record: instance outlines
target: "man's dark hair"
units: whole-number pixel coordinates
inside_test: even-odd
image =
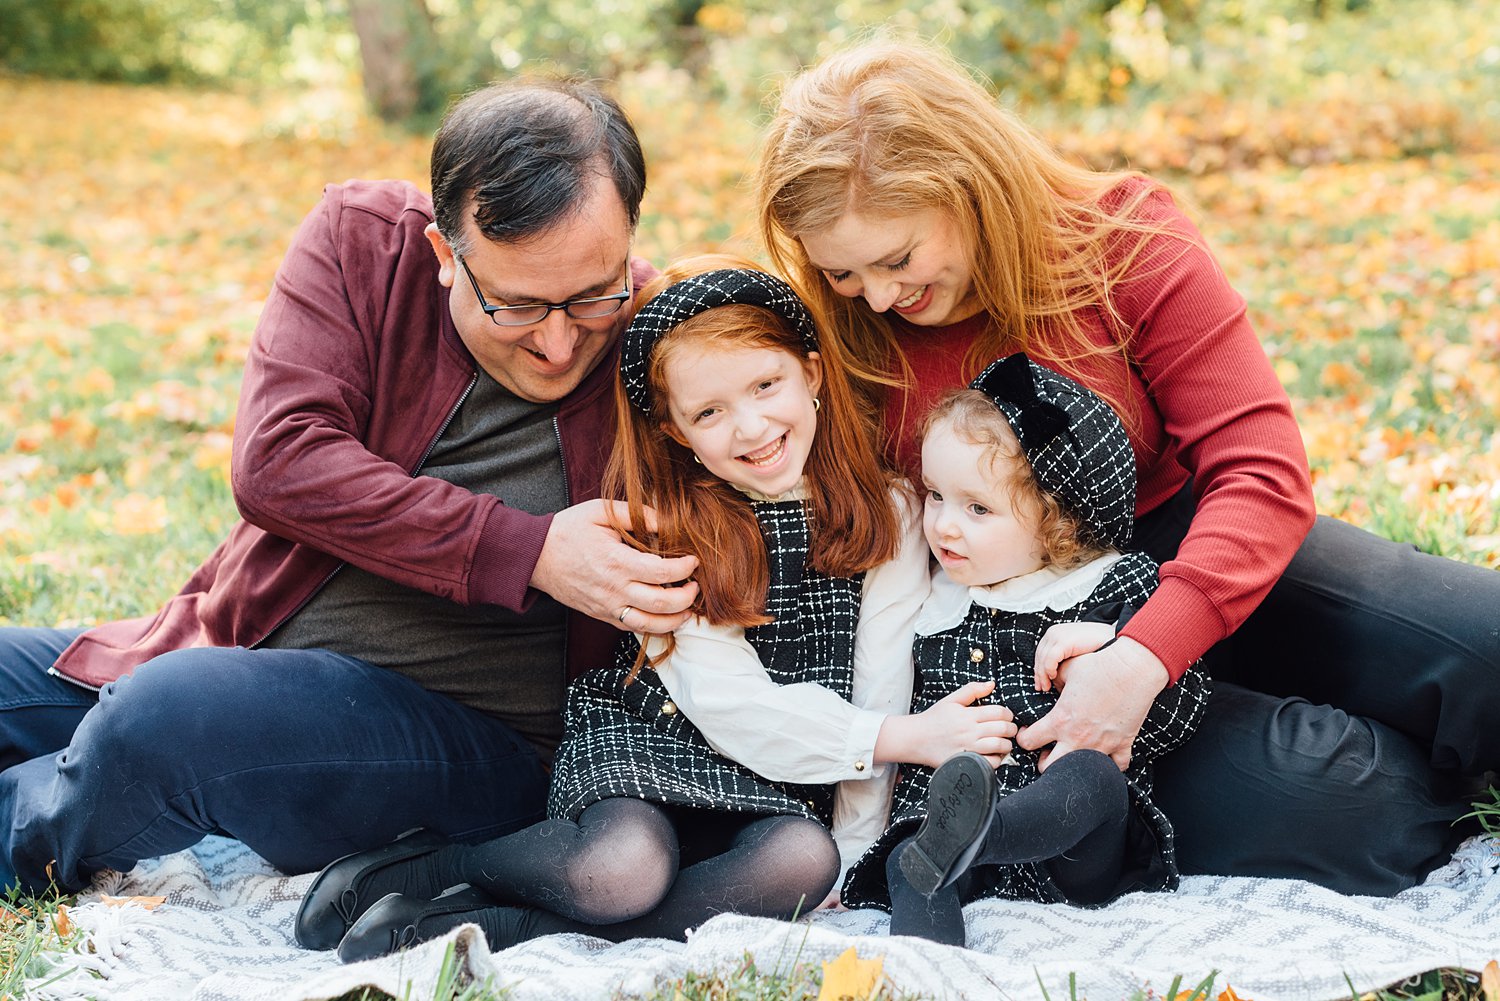
[[[510,243],[543,232],[581,206],[595,176],[610,176],[627,211],[631,227],[636,225],[646,181],[644,157],[636,133],[621,107],[591,82],[572,78],[523,78],[484,88],[463,98],[448,111],[436,135],[431,156],[431,180],[435,219],[439,231],[461,255],[465,250],[464,214],[472,198],[474,220],[481,234],[491,242]]]

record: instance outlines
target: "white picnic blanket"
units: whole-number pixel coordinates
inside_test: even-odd
[[[1253,1001],[1334,1001],[1440,967],[1478,968],[1500,956],[1500,844],[1476,837],[1421,885],[1388,899],[1344,896],[1302,881],[1247,878],[1189,877],[1175,894],[1132,894],[1102,909],[989,901],[966,908],[969,950],[887,935],[888,918],[877,911],[818,914],[800,925],[724,914],[695,930],[686,943],[649,939],[616,945],[576,934],[547,937],[493,955],[474,925],[398,956],[342,967],[331,953],[301,952],[292,939],[292,917],[311,876],[286,877],[235,841],[211,837],[195,849],[141,864],[129,874],[105,873],[71,913],[87,937],[44,986],[29,989],[27,998],[114,1001],[326,1001],[366,984],[398,997],[429,998],[446,949],[453,946],[465,971],[508,989],[514,999],[593,999],[648,990],[656,981],[736,966],[750,954],[762,971],[830,960],[853,944],[862,959],[883,955],[885,974],[898,990],[940,998],[1042,998],[1124,998],[1147,986],[1160,997],[1179,975],[1186,990],[1216,971],[1215,994],[1227,985]],[[156,910],[97,903],[99,893],[167,897]]]

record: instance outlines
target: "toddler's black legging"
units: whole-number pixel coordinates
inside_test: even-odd
[[[785,919],[818,906],[830,891],[841,867],[838,851],[827,829],[817,822],[794,816],[750,816],[702,810],[666,808],[637,799],[605,799],[585,809],[577,822],[550,820],[480,845],[450,845],[418,862],[428,871],[419,875],[410,871],[403,891],[429,895],[462,881],[483,889],[500,903],[530,906],[490,908],[423,922],[427,934],[468,921],[479,923],[496,949],[542,934],[574,930],[618,942],[637,937],[683,938],[686,931],[722,911]]]
[[[993,823],[974,864],[1044,863],[1058,886],[1070,901],[1093,904],[1107,900],[1117,885],[1124,866],[1130,795],[1123,775],[1108,755],[1082,748],[1056,759],[1034,782],[997,801]],[[963,945],[964,933],[960,904],[966,884],[963,879],[928,898],[908,885],[897,861],[910,839],[899,844],[886,860],[886,872],[893,905],[891,933],[918,936],[950,944]]]

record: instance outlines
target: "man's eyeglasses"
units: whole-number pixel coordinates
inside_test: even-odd
[[[492,305],[487,302],[475,278],[462,257],[455,255],[468,278],[481,308],[495,324],[508,327],[533,325],[544,321],[553,310],[562,310],[573,319],[597,319],[616,313],[632,295],[630,270],[627,264],[623,291],[609,295],[578,298],[558,303],[532,303],[517,305]]]

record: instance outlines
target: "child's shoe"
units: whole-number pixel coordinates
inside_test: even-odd
[[[970,865],[984,843],[993,820],[997,788],[993,769],[987,759],[976,753],[964,752],[946,761],[934,772],[929,786],[927,815],[914,838],[904,851],[899,861],[902,872],[914,888],[929,896],[954,882]]]

